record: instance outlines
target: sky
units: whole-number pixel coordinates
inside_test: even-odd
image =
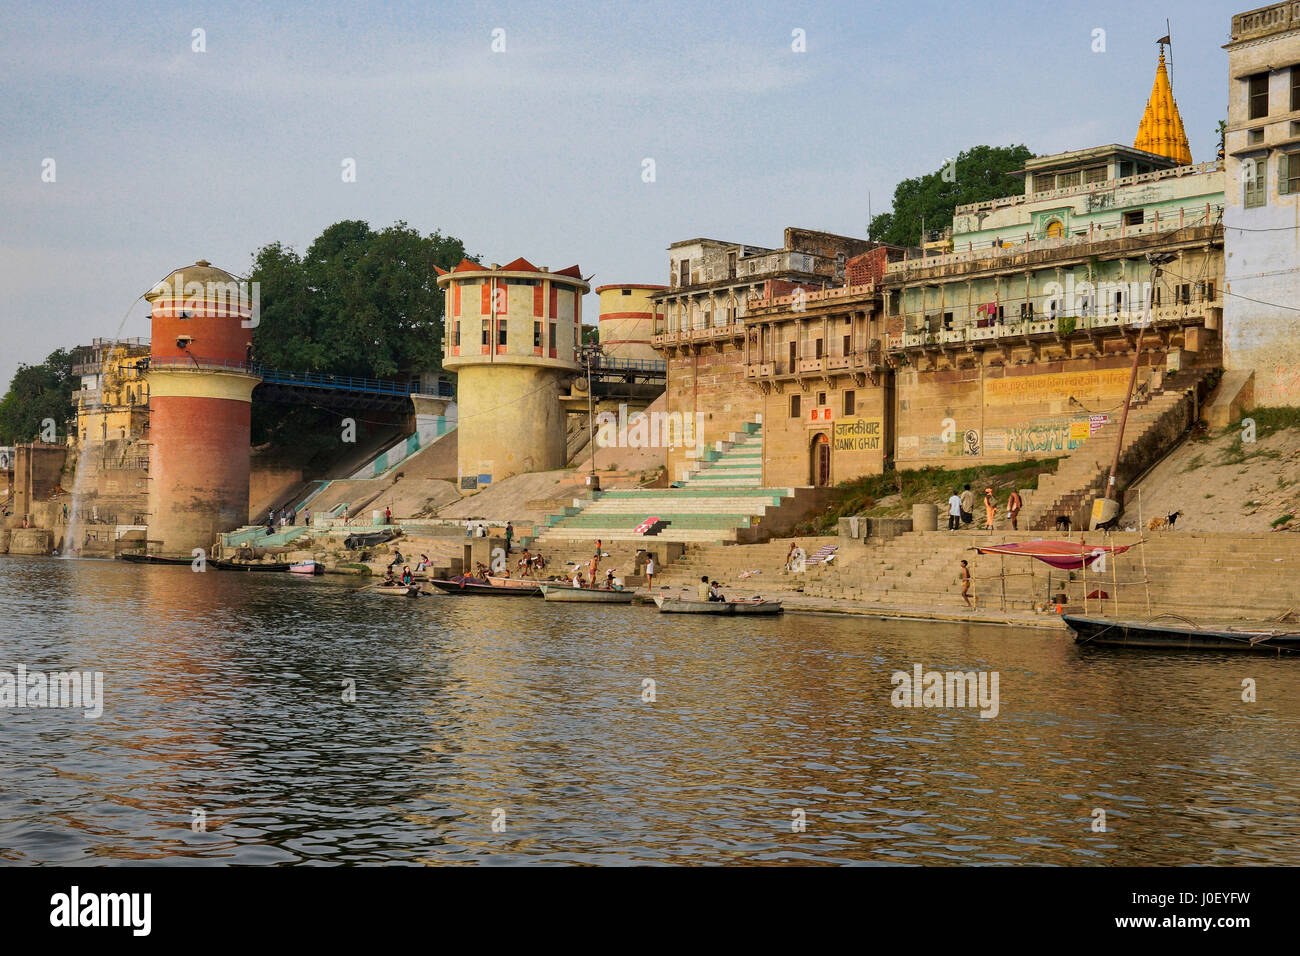
[[[520,256],[556,270],[577,263],[599,283],[667,283],[669,243],[699,236],[777,247],[787,225],[865,237],[869,215],[887,210],[898,181],[935,170],[970,145],[1026,145],[1037,154],[1133,141],[1154,78],[1158,40],[1172,23],[1174,88],[1196,162],[1213,160],[1228,96],[1226,43],[1232,15],[1251,7],[1220,2],[881,2],[704,4],[613,2],[267,2],[201,5],[0,2],[0,393],[19,365],[100,337],[149,335],[143,292],[172,271],[201,258],[245,276],[259,247],[277,240],[302,252],[324,228],[341,219],[364,219],[377,229],[397,221],[459,237],[482,261],[504,263]],[[343,181],[347,160],[355,163],[355,182]],[[584,311],[593,320],[599,309],[592,294]]]

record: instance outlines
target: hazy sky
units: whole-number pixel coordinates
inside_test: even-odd
[[[940,168],[945,158],[970,145],[1026,143],[1036,154],[1133,140],[1150,88],[1166,16],[1173,18],[1174,87],[1197,162],[1214,158],[1217,122],[1226,115],[1228,35],[1231,15],[1252,5],[1217,2],[930,2],[805,4],[372,2],[211,4],[189,9],[146,3],[24,3],[0,0],[0,392],[18,365],[99,336],[148,335],[147,311],[137,297],[171,270],[200,258],[245,275],[256,247],[278,239],[302,251],[323,228],[343,218],[363,218],[378,228],[398,220],[460,237],[487,261],[505,263],[520,255],[555,269],[578,263],[595,282],[666,282],[668,243],[701,235],[776,247],[787,224],[865,237],[869,211],[884,212],[899,179]],[[342,182],[342,162],[356,162],[356,182]],[[54,159],[56,182],[42,182],[44,160]],[[806,53],[791,50],[794,30],[804,30]],[[645,158],[655,160],[655,182],[641,179]],[[192,52],[196,29],[203,29],[207,52]],[[1096,29],[1105,30],[1105,52],[1092,52]],[[492,52],[495,30],[504,30],[504,52]]]

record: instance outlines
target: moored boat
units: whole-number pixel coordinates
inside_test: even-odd
[[[440,590],[449,594],[493,596],[491,597],[518,597],[535,596],[540,593],[540,585],[530,589],[497,587],[485,580],[467,576],[458,575],[450,579],[432,579],[429,583]]]
[[[226,570],[252,572],[287,572],[293,565],[288,562],[262,563],[258,562],[243,562],[213,559],[208,561],[209,565],[219,570]]]
[[[402,585],[386,586],[381,585],[370,589],[375,593],[396,596],[418,597],[421,593],[419,588],[415,586],[406,586]]]
[[[700,601],[669,595],[659,594],[653,598],[662,613],[729,615],[736,614],[763,615],[772,615],[782,613],[783,606],[781,601],[768,601],[760,598],[756,599],[729,601]]]
[[[194,558],[172,558],[146,554],[124,552],[117,555],[118,559],[126,562],[133,563],[168,565],[193,565]]]
[[[546,601],[557,602],[629,604],[635,599],[635,591],[631,589],[606,589],[580,588],[569,585],[552,583],[539,586]]]
[[[1252,651],[1275,653],[1300,653],[1300,630],[1290,626],[1264,624],[1248,625],[1214,625],[1202,626],[1184,618],[1172,618],[1177,623],[1158,623],[1165,615],[1143,621],[1119,620],[1066,614],[1061,617],[1075,634],[1075,644],[1082,645],[1163,649]]]
[[[289,568],[289,573],[309,575],[319,575],[324,573],[324,565],[313,560],[309,560],[291,564]]]
[[[526,579],[519,579],[490,575],[486,578],[493,587],[525,591],[531,594],[541,594],[540,582]]]

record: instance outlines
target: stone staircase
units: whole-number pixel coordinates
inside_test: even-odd
[[[740,546],[717,544],[690,545],[682,557],[656,575],[655,589],[665,588],[673,592],[684,588],[693,592],[703,574],[723,584],[725,593],[746,596],[757,594],[769,595],[797,591],[804,587],[805,574],[786,572],[784,566],[791,543],[797,540],[808,550],[808,543],[827,539],[806,538],[802,539],[778,538],[759,544]],[[755,571],[759,573],[740,576]]]
[[[1030,530],[1052,530],[1059,516],[1069,517],[1073,529],[1086,528],[1090,520],[1092,501],[1104,494],[1118,434],[1119,418],[1116,414],[1077,450],[1062,461],[1054,474],[1040,477],[1038,489],[1022,489],[1023,507],[1020,517],[1021,527]],[[1160,458],[1196,419],[1198,389],[1203,375],[1185,372],[1176,384],[1148,396],[1131,408],[1125,432],[1120,471],[1122,488],[1124,475],[1135,475]],[[977,512],[982,507],[977,499]]]
[[[960,559],[970,562],[974,593],[981,608],[1002,608],[1000,570],[1005,567],[1006,609],[1025,610],[1048,602],[1050,596],[1065,590],[1071,610],[1082,611],[1085,582],[1088,594],[1100,589],[1118,600],[1088,601],[1090,612],[1144,619],[1154,614],[1173,613],[1204,621],[1228,617],[1262,620],[1300,607],[1300,597],[1294,583],[1300,571],[1300,541],[1288,533],[1237,535],[1158,533],[1148,535],[1145,549],[1138,547],[1115,557],[1103,572],[1074,573],[1074,578],[1034,559],[975,554],[976,545],[1036,540],[1044,536],[1028,532],[936,532],[910,532],[847,557],[843,548],[836,566],[806,572],[803,591],[806,596],[892,607],[949,609],[963,605],[960,595]],[[1090,544],[1138,544],[1138,533],[1105,536],[1092,531],[1081,537]],[[1147,609],[1147,590],[1142,584],[1144,559],[1152,610]],[[1076,532],[1069,540],[1082,540]]]
[[[783,487],[762,488],[762,426],[754,421],[704,453],[695,470],[684,480],[668,488],[614,490],[597,493],[589,504],[567,508],[563,513],[549,516],[545,528],[535,538],[536,545],[546,551],[565,551],[578,541],[661,543],[694,543],[733,542],[769,536],[791,526],[825,501],[824,489]],[[636,528],[652,516],[664,523],[656,534],[638,534]]]

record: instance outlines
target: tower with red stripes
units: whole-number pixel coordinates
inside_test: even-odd
[[[567,464],[566,414],[560,402],[561,392],[580,372],[582,296],[591,289],[576,265],[553,272],[520,258],[504,266],[478,264],[465,259],[450,272],[439,269],[438,283],[445,293],[444,368],[457,373],[459,485],[464,494],[514,474],[559,469]]]
[[[148,377],[150,399],[149,542],[154,554],[188,557],[195,548],[210,549],[217,535],[246,524],[249,518],[250,430],[251,393],[260,380],[250,369],[254,317],[248,288],[231,275],[202,259],[171,274],[144,296],[151,305],[152,330]]]

